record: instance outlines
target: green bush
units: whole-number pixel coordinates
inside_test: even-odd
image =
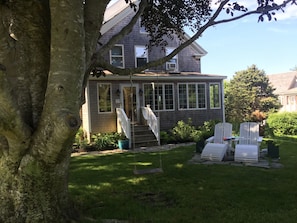
[[[210,121],[205,121],[203,125],[199,129],[201,133],[200,134],[199,142],[201,140],[205,140],[210,137],[214,135],[214,131],[215,125],[220,121],[216,120],[208,120]]]
[[[176,143],[187,142],[193,142],[204,141],[211,136],[213,136],[214,132],[214,125],[219,122],[216,120],[212,120],[204,122],[203,126],[201,126],[197,128],[194,127],[196,126],[192,126],[192,122],[189,118],[187,124],[183,121],[178,121],[177,125],[168,133],[165,136],[165,132],[161,134],[161,141],[164,137],[164,141]]]
[[[100,133],[92,135],[92,143],[91,143],[97,150],[101,150],[116,149],[118,146],[118,139],[122,138],[121,137],[121,135],[117,133]]]
[[[74,143],[74,147],[82,149],[85,149],[88,143],[87,142],[87,138],[86,140],[85,134],[83,130],[83,128],[79,128],[79,129],[76,134],[75,137]]]
[[[178,122],[176,126],[171,131],[173,136],[175,137],[176,141],[181,142],[188,142],[193,141],[192,134],[195,130],[195,127],[191,125],[192,123],[191,119],[189,118],[187,123],[186,124],[183,120],[179,121]]]
[[[279,113],[275,113],[269,114],[269,115],[266,121],[265,134],[269,136],[273,136],[274,135],[278,136],[291,135],[296,135],[297,133],[297,112],[283,112]]]

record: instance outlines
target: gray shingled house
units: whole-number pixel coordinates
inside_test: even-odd
[[[297,71],[291,71],[293,72],[289,72],[277,74],[267,75],[271,84],[275,89],[274,94],[278,95],[278,97],[282,106],[280,110],[280,111],[297,112]]]
[[[152,68],[141,73],[125,76],[109,73],[98,78],[91,77],[86,88],[86,102],[82,108],[82,127],[89,137],[91,133],[120,131],[125,133],[130,139],[141,125],[150,125],[143,128],[153,131],[155,137],[159,142],[160,130],[169,130],[180,120],[188,121],[190,117],[194,126],[202,125],[205,121],[214,119],[224,121],[223,81],[227,76],[201,74],[201,58],[208,53],[195,42],[184,49],[171,59],[161,66]],[[145,31],[138,21],[129,35],[118,41],[105,57],[112,65],[123,68],[137,67],[147,62],[164,56],[176,48],[181,41],[177,38],[168,41],[168,45],[163,49],[157,47],[147,50],[146,45],[149,39]],[[101,30],[102,37],[99,41],[103,44],[129,22],[135,12],[123,1],[119,1],[108,8],[105,17],[105,21]],[[144,141],[148,142],[148,136]]]

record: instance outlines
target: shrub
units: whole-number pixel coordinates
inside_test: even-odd
[[[117,133],[100,133],[92,135],[92,145],[96,147],[97,150],[103,150],[112,149],[116,149],[118,146],[118,139],[122,138],[121,137],[121,135]]]
[[[195,127],[191,125],[192,123],[191,119],[189,118],[187,123],[186,124],[183,120],[179,121],[178,122],[176,126],[172,129],[172,133],[175,138],[178,142],[186,142],[193,141],[192,134],[195,130]]]
[[[265,133],[270,136],[273,134],[274,135],[280,136],[287,135],[296,135],[297,133],[297,112],[282,112],[280,113],[275,113],[269,114],[268,119],[267,117],[266,124]]]
[[[86,148],[88,143],[84,133],[83,128],[79,128],[79,129],[76,134],[75,137],[74,143],[74,147],[77,147],[79,149],[84,149]]]
[[[204,141],[211,136],[213,136],[214,132],[214,125],[219,122],[216,120],[212,120],[204,122],[203,126],[198,127],[197,130],[194,126],[190,125],[192,124],[191,119],[188,119],[188,122],[186,123],[183,121],[179,121],[176,126],[172,129],[168,137],[167,135],[168,142],[193,142]]]
[[[199,140],[205,140],[210,137],[214,135],[214,131],[215,125],[220,121],[216,120],[208,120],[210,121],[205,121],[203,125],[199,129],[201,133],[200,132],[200,136]]]

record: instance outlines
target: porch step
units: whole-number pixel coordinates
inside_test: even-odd
[[[158,142],[155,136],[148,126],[146,125],[142,125],[136,124],[132,126],[132,147],[135,148],[144,147],[157,146],[158,144]],[[134,139],[134,143],[133,141]]]

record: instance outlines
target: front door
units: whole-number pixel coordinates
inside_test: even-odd
[[[137,92],[138,92],[138,85],[123,85],[121,86],[122,92],[122,102],[123,108],[127,116],[131,121],[132,122],[138,122],[139,112],[139,100]]]

